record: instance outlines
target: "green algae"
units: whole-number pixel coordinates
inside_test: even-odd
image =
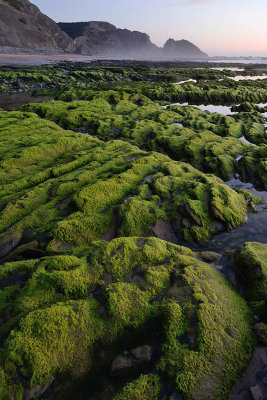
[[[112,400],[137,400],[141,399],[148,400],[158,400],[161,389],[161,386],[159,376],[150,374],[152,375],[143,375],[133,382],[128,384],[122,389],[120,393],[114,396]]]
[[[25,105],[21,109],[28,112],[35,112],[42,117],[55,121],[64,128],[88,133],[104,141],[120,138],[147,150],[153,150],[166,153],[175,160],[190,162],[194,166],[204,171],[213,173],[225,180],[229,180],[235,171],[246,177],[246,172],[237,161],[242,156],[242,165],[249,162],[249,152],[252,146],[237,139],[243,136],[253,144],[260,144],[261,152],[264,153],[264,120],[261,114],[253,108],[251,112],[242,112],[233,117],[221,115],[217,113],[208,114],[192,106],[182,106],[172,105],[165,110],[145,96],[137,100],[134,96],[126,92],[110,91],[95,92],[90,91],[90,101],[79,100],[67,103],[62,101],[47,102],[43,104],[33,104]],[[265,172],[261,167],[260,172],[260,182],[266,180]],[[254,151],[253,164],[260,162],[259,156]],[[181,123],[182,127],[176,125]]]
[[[1,116],[4,160],[1,165],[1,175],[4,184],[0,203],[3,208],[0,220],[0,227],[3,238],[12,231],[24,234],[29,231],[32,240],[41,235],[45,235],[48,244],[47,251],[58,252],[88,244],[93,240],[101,238],[111,228],[116,212],[120,217],[119,236],[149,235],[152,227],[158,220],[171,221],[177,234],[187,240],[202,241],[217,231],[212,226],[212,221],[220,221],[221,229],[234,228],[244,223],[248,210],[243,193],[239,194],[217,181],[215,177],[204,174],[185,163],[176,162],[164,155],[157,153],[147,153],[124,141],[114,141],[102,142],[88,135],[80,135],[70,131],[65,131],[53,123],[39,118],[33,114],[17,112],[2,112]],[[141,182],[161,170],[155,177],[144,184]],[[183,227],[182,218],[187,218],[190,222]]]
[[[267,249],[265,245],[257,242],[246,242],[236,251],[235,256],[236,262],[239,268],[243,284],[246,289],[246,298],[259,316],[266,320],[266,309],[267,287],[267,260],[266,262]]]
[[[219,399],[225,399],[232,384],[246,363],[250,355],[252,343],[249,325],[250,321],[250,314],[244,301],[221,276],[209,266],[195,258],[189,249],[168,243],[155,238],[118,238],[109,243],[97,242],[82,250],[80,257],[57,256],[34,261],[35,269],[26,284],[17,295],[16,304],[26,304],[25,299],[30,295],[32,307],[26,307],[17,327],[10,331],[4,345],[3,365],[5,366],[4,387],[10,398],[21,399],[21,395],[15,396],[12,391],[19,387],[19,393],[23,392],[23,385],[16,380],[22,375],[30,387],[45,384],[53,376],[70,372],[73,376],[80,375],[93,368],[93,348],[96,341],[109,342],[127,327],[134,329],[143,325],[145,321],[158,315],[162,321],[165,333],[162,345],[162,355],[155,368],[162,377],[169,376],[175,383],[177,390],[181,390],[188,399],[195,398],[204,399],[205,382],[209,381],[210,395]],[[157,398],[161,387],[158,376],[152,375],[138,378],[137,383],[129,383],[115,398],[127,398],[144,392],[144,396],[150,395]],[[72,278],[75,270],[76,275],[85,278],[86,274],[91,275],[91,283],[99,283],[98,300],[87,295],[93,292],[90,284],[84,292],[85,281]],[[45,277],[53,274],[63,274],[65,291],[51,279]],[[22,263],[17,261],[3,266],[11,277]],[[179,341],[186,333],[192,337],[191,347]],[[55,292],[57,296],[43,297],[44,290]],[[20,315],[20,307],[12,307],[13,316]],[[157,299],[159,293],[163,298],[160,303]],[[77,290],[73,291],[74,279]]]
[[[264,311],[266,295],[265,247],[257,243],[246,243],[235,252],[236,262],[245,278],[246,303],[226,280],[188,248],[169,243],[182,241],[203,242],[218,232],[233,229],[245,223],[249,211],[254,210],[260,199],[243,190],[232,190],[223,183],[237,173],[263,187],[267,185],[266,150],[262,111],[254,102],[266,102],[266,81],[248,81],[236,82],[225,77],[234,76],[234,72],[178,68],[171,65],[164,68],[130,64],[126,67],[103,66],[99,65],[73,67],[70,63],[54,67],[3,69],[0,74],[0,93],[22,90],[56,94],[59,100],[40,104],[28,104],[13,112],[0,111],[0,173],[1,185],[0,248],[9,244],[11,237],[20,238],[14,251],[5,249],[0,271],[0,337],[2,345],[0,353],[0,398],[17,400],[42,396],[53,398],[52,383],[63,392],[58,397],[68,397],[67,389],[63,391],[64,381],[71,385],[79,379],[93,377],[101,348],[114,347],[117,340],[122,343],[126,334],[135,337],[156,318],[164,335],[157,337],[157,356],[151,362],[149,372],[141,366],[138,375],[125,377],[112,390],[114,400],[149,398],[159,399],[168,385],[188,400],[227,399],[229,391],[248,363],[254,344],[251,328],[252,318],[249,308],[260,318],[265,319]],[[162,104],[187,101],[194,104],[205,103],[221,104],[242,102],[234,116],[203,112],[195,107],[172,105],[163,110]],[[198,83],[175,85],[171,82],[188,78],[195,78]],[[239,141],[242,136],[257,146]],[[35,243],[35,253],[26,246]],[[146,344],[153,344],[153,338],[146,338]]]

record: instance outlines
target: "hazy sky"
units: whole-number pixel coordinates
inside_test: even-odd
[[[169,38],[190,40],[210,55],[256,55],[267,56],[267,0],[30,0],[35,4],[46,14],[58,22],[70,22],[95,20],[102,21],[107,21],[121,28],[127,28],[131,30],[136,30],[148,33],[155,44],[162,45]]]

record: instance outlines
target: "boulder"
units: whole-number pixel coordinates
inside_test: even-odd
[[[7,236],[2,236],[2,238],[0,240],[0,257],[3,257],[12,251],[17,246],[20,241],[22,237],[23,236],[19,233],[17,232],[13,232],[6,235]]]
[[[267,324],[262,322],[258,322],[254,327],[254,330],[256,335],[258,339],[263,345],[267,346]]]
[[[201,256],[203,260],[209,263],[216,262],[217,262],[220,257],[220,254],[215,252],[209,251],[205,251],[201,253]]]
[[[250,387],[250,390],[253,400],[264,400],[264,398],[261,391],[260,387],[257,384],[256,386]]]
[[[125,372],[125,370],[130,369],[139,365],[145,362],[145,363],[150,361],[151,359],[152,351],[150,346],[148,345],[144,345],[128,351],[125,351],[124,354],[123,354],[116,356],[112,363],[111,368],[111,372],[112,374],[116,374],[121,372]]]

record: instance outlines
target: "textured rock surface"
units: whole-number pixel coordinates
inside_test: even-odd
[[[99,54],[123,56],[133,56],[137,58],[148,57],[152,57],[159,58],[163,57],[174,58],[189,58],[206,57],[208,56],[190,42],[183,40],[174,42],[171,38],[166,44],[163,49],[158,47],[151,42],[150,38],[147,34],[136,31],[132,31],[125,29],[120,29],[109,23],[96,21],[79,23],[58,23],[61,29],[74,39],[77,52],[83,54]],[[171,45],[173,41],[174,46]]]
[[[27,0],[0,0],[0,52],[4,53],[17,52],[25,52],[29,51],[53,53],[64,52],[75,52],[85,55],[92,55],[119,56],[123,57],[128,56],[139,58],[150,57],[162,57],[167,56],[173,58],[189,57],[190,58],[207,56],[195,46],[189,42],[183,40],[175,42],[174,48],[168,46],[162,49],[153,44],[147,34],[136,31],[132,31],[125,29],[120,29],[109,23],[96,21],[72,23],[57,23],[42,13],[37,7]]]
[[[8,47],[13,48],[26,49],[38,51],[53,52],[62,52],[66,51],[73,52],[74,48],[72,39],[67,36],[57,25],[53,20],[41,13],[39,9],[27,0],[0,0],[0,51]]]
[[[206,58],[207,56],[208,55],[203,52],[196,46],[190,42],[186,40],[180,40],[176,41],[172,39],[169,39],[165,44],[163,48],[163,50],[166,56],[173,58],[198,58],[196,57],[202,58]]]
[[[74,39],[75,45],[78,53],[85,54],[96,54],[119,55],[135,54],[138,56],[153,53],[157,54],[159,50],[150,40],[149,36],[147,34],[136,31],[132,31],[125,29],[118,29],[110,23],[104,22],[90,21],[92,22],[78,23],[59,23],[59,26],[70,36]]]

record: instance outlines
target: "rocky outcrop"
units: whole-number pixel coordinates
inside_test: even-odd
[[[42,13],[37,7],[27,0],[0,0],[0,53],[19,53],[23,52],[38,53],[47,53],[49,54],[67,52],[85,55],[102,55],[108,57],[119,57],[123,58],[127,57],[139,59],[152,58],[196,58],[207,56],[191,43],[183,40],[175,42],[171,39],[165,44],[164,48],[160,48],[151,42],[150,38],[147,34],[136,31],[131,31],[127,29],[120,29],[109,23],[96,21],[72,23],[57,23]]]
[[[169,58],[206,58],[209,56],[203,52],[196,46],[192,43],[186,40],[181,40],[175,41],[174,39],[170,39],[164,44],[163,51],[164,55]]]
[[[109,23],[97,21],[90,22],[70,23],[58,23],[59,27],[73,39],[78,53],[86,55],[99,55],[125,57],[144,58],[171,58],[175,59],[188,58],[204,58],[208,56],[199,49],[193,44],[185,40],[177,41],[169,39],[162,49],[151,42],[150,38],[147,34],[136,31],[132,31],[125,29],[120,29]]]
[[[101,54],[108,55],[125,56],[125,55],[138,57],[151,54],[158,54],[160,50],[151,41],[147,34],[136,31],[132,31],[125,29],[120,29],[109,23],[105,22],[91,21],[92,22],[76,23],[58,23],[59,27],[69,35],[74,41],[77,53],[86,55],[91,54],[96,55]]]
[[[27,0],[0,0],[0,52],[6,52],[7,49],[13,49],[15,53],[16,49],[22,51],[29,51],[53,53],[57,52],[74,52],[75,49],[71,38],[64,32],[63,32],[53,20],[41,13],[41,11],[37,7]]]

